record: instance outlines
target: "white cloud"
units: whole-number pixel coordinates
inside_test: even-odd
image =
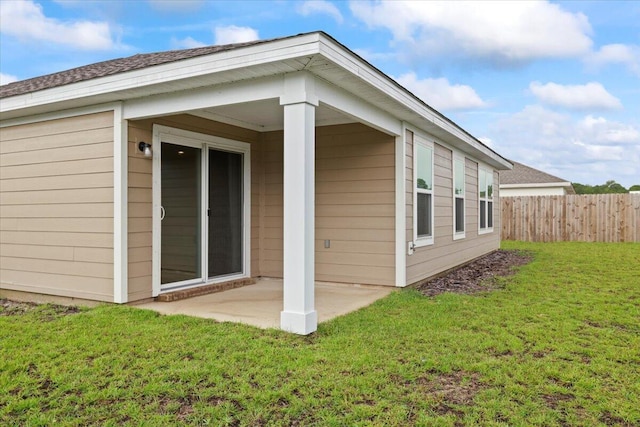
[[[640,131],[632,126],[617,122],[611,122],[602,117],[595,117],[588,115],[577,124],[577,136],[605,145],[614,145],[635,144],[640,143]]]
[[[304,16],[308,16],[314,14],[325,14],[330,16],[339,23],[343,23],[344,19],[338,8],[332,3],[328,1],[324,0],[310,0],[300,3],[297,7],[297,12]]]
[[[428,104],[438,110],[462,110],[486,107],[486,103],[481,99],[472,87],[466,85],[452,84],[445,78],[431,79],[433,78],[419,79],[415,73],[411,72],[401,76],[396,79],[400,84],[412,92]]]
[[[187,13],[192,12],[201,8],[205,4],[205,0],[147,0],[151,7],[157,10],[168,12],[183,12]]]
[[[171,47],[174,49],[188,49],[202,47],[207,46],[207,44],[194,39],[191,37],[187,37],[183,39],[179,39],[171,38]]]
[[[259,39],[258,31],[249,27],[241,27],[232,25],[230,26],[223,26],[214,28],[215,42],[216,45],[221,45],[253,41]]]
[[[0,85],[5,85],[19,80],[18,77],[17,77],[13,75],[2,73],[0,73]]]
[[[54,43],[86,50],[108,50],[114,48],[117,44],[112,37],[112,30],[107,22],[81,20],[75,21],[62,21],[45,16],[41,6],[29,0],[27,1],[3,1],[0,17],[0,31],[4,34],[12,36],[22,40]]]
[[[625,152],[623,147],[617,146],[612,147],[605,145],[589,145],[578,141],[573,142],[583,153],[587,158],[602,161],[620,161],[623,157]]]
[[[544,84],[537,82],[532,82],[529,87],[530,91],[542,102],[549,105],[561,106],[565,108],[578,110],[597,109],[616,109],[623,108],[620,100],[612,95],[598,82],[590,82],[584,85],[563,85],[551,82]]]
[[[621,65],[625,66],[633,73],[640,76],[640,46],[619,44],[609,44],[601,47],[600,49],[589,54],[585,58],[585,63],[592,68],[600,68],[611,64],[614,65]]]
[[[640,130],[632,125],[589,115],[577,119],[568,114],[564,114],[552,111],[538,105],[532,105],[526,107],[521,111],[499,120],[491,125],[489,135],[496,150],[506,157],[571,181],[590,184],[601,184],[612,178],[627,187],[637,182],[640,162]]]
[[[412,56],[431,58],[438,56],[449,58],[453,57],[479,59],[498,65],[518,64],[540,58],[559,58],[580,56],[588,52],[592,43],[589,35],[591,28],[586,16],[565,11],[558,5],[547,2],[500,1],[488,2],[471,2],[453,1],[449,2],[351,1],[350,7],[353,14],[372,28],[381,27],[391,31],[398,49],[409,49]]]

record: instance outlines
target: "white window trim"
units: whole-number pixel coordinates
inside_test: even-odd
[[[414,131],[413,132],[413,192],[413,238],[415,247],[421,247],[434,244],[435,225],[434,222],[435,200],[435,153],[434,144],[423,136]],[[431,216],[430,220],[431,226],[431,235],[424,237],[418,237],[417,230],[418,226],[417,209],[417,197],[418,193],[417,182],[418,179],[417,174],[418,161],[417,150],[418,144],[430,150],[432,154],[431,159],[432,163],[431,172],[431,177],[432,189],[429,191],[422,190],[420,191],[426,194],[431,194]]]
[[[480,216],[481,214],[481,201],[484,200],[485,202],[485,221],[488,222],[488,206],[491,201],[493,209],[494,198],[492,194],[491,198],[488,197],[488,187],[487,180],[485,180],[485,190],[487,195],[485,198],[481,198],[480,194],[481,190],[480,185],[480,174],[483,170],[487,175],[487,177],[491,175],[492,184],[494,187],[494,193],[495,191],[495,185],[493,185],[494,172],[492,168],[479,164],[478,167],[478,234],[488,234],[494,232],[493,221],[491,227],[481,228]]]
[[[466,212],[467,208],[466,199],[466,160],[464,156],[456,152],[452,152],[452,201],[453,203],[452,208],[453,222],[452,226],[453,234],[453,240],[458,240],[466,237]],[[462,198],[463,202],[463,231],[460,232],[456,231],[456,219],[457,215],[456,208],[456,198]],[[463,177],[462,196],[460,197],[455,193],[456,187],[456,162],[461,162],[462,164]]]

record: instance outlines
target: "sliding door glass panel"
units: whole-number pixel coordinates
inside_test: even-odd
[[[243,158],[241,154],[210,149],[209,154],[209,194],[208,227],[208,278],[243,272]]]
[[[161,283],[165,284],[202,278],[201,253],[201,149],[166,143],[162,143],[161,162],[161,197],[164,214],[161,224]]]

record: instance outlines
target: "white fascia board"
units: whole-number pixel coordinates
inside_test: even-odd
[[[388,113],[345,91],[321,79],[316,79],[316,92],[320,102],[330,106],[335,109],[366,124],[371,127],[391,135],[400,136],[402,132],[402,122]]]
[[[194,110],[255,101],[277,98],[282,95],[283,87],[283,77],[280,75],[256,79],[239,81],[234,83],[227,84],[169,93],[134,99],[126,102],[124,110],[124,119],[135,119],[172,114]]]
[[[349,52],[342,46],[324,35],[321,40],[320,53],[346,70],[362,79],[377,89],[383,92],[397,102],[421,116],[422,119],[433,124],[447,133],[472,147],[473,149],[482,153],[498,167],[511,170],[512,164],[469,135],[458,126],[442,118],[439,113],[429,107],[401,86],[395,83],[387,76],[364,61]]]
[[[107,103],[72,109],[53,111],[49,113],[45,113],[36,115],[31,115],[23,117],[3,120],[0,121],[0,128],[40,122],[45,121],[54,120],[77,116],[103,112],[122,108],[121,103]]]
[[[88,80],[8,98],[3,99],[0,108],[1,113],[46,104],[62,102],[78,98],[88,97],[160,84],[232,70],[270,63],[317,54],[318,50],[317,42],[319,34],[309,34],[303,36],[263,43],[258,45],[224,51],[146,68]]]
[[[571,186],[571,182],[551,182],[549,183],[526,183],[520,184],[500,184],[498,188],[503,188],[507,189],[512,188],[534,188],[557,187],[567,187]]]

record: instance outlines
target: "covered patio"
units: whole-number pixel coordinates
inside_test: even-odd
[[[404,207],[394,176],[404,159],[401,122],[352,93],[377,93],[375,89],[357,80],[348,82],[355,87],[348,91],[319,77],[317,73],[339,73],[330,80],[341,80],[347,73],[316,54],[306,56],[303,69],[276,76],[261,63],[254,67],[267,75],[230,83],[210,84],[211,74],[194,78],[196,88],[153,94],[126,102],[121,115],[128,142],[129,171],[146,177],[134,193],[144,199],[143,221],[133,220],[128,233],[153,231],[142,244],[148,251],[151,242],[152,258],[139,267],[152,270],[135,290],[132,281],[122,295],[135,292],[141,300],[151,278],[153,298],[176,289],[234,279],[271,277],[281,278],[276,289],[264,284],[173,305],[153,304],[146,307],[225,320],[243,321],[265,327],[278,326],[293,333],[308,334],[316,330],[317,322],[360,308],[391,291],[377,292],[371,301],[366,292],[346,292],[347,288],[325,287],[323,292],[315,286],[316,281],[385,285],[389,288],[404,285],[397,259],[405,250],[399,251],[397,212]],[[215,185],[212,155],[220,153],[240,158],[233,180]],[[317,300],[339,289],[354,297],[343,306],[327,300],[326,307],[336,307],[318,317]],[[236,218],[235,222],[215,226],[219,211],[216,190],[236,198],[222,215]],[[153,153],[152,161],[142,158],[136,147],[149,145]],[[227,240],[211,237],[216,230],[234,230]],[[227,265],[217,269],[216,262],[222,257]],[[241,295],[232,311],[231,299]],[[142,223],[141,229],[133,229],[134,221]],[[130,199],[129,210],[139,207]],[[214,242],[233,242],[223,247]],[[194,312],[202,302],[200,313]]]
[[[170,302],[149,302],[137,305],[135,307],[156,311],[165,315],[172,315],[179,314],[212,319],[222,322],[237,322],[264,328],[279,328],[283,296],[283,284],[282,279],[263,279],[258,280],[256,284],[226,291]],[[393,292],[394,288],[382,286],[369,286],[323,282],[315,282],[315,307],[318,314],[318,322],[324,322],[367,306]]]

